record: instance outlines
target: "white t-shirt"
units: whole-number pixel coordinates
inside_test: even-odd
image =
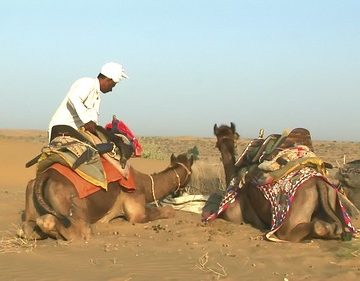
[[[86,123],[93,120],[98,125],[100,102],[100,86],[98,78],[81,78],[74,82],[66,96],[56,111],[51,120],[49,126],[49,137],[51,132],[52,127],[56,125],[67,125],[72,127],[78,129]]]

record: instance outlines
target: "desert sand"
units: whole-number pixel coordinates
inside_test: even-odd
[[[20,224],[24,203],[26,183],[35,176],[35,166],[25,169],[25,163],[39,153],[46,140],[45,133],[40,131],[0,130],[0,280],[105,280],[109,281],[142,280],[276,280],[280,281],[315,280],[360,280],[360,242],[358,238],[348,242],[336,241],[313,240],[300,243],[275,243],[264,240],[262,232],[248,225],[236,225],[219,219],[209,224],[202,223],[199,214],[176,210],[175,218],[134,225],[119,218],[106,225],[95,225],[90,242],[75,242],[71,243],[49,239],[35,242],[27,242],[16,238],[15,233]],[[206,172],[197,176],[197,181],[191,185],[196,186],[202,181],[202,187],[197,190],[201,193],[223,187],[223,174],[219,153],[215,147],[215,138],[204,138],[180,137],[178,138],[151,138],[143,139],[160,149],[164,155],[170,157],[171,153],[178,154],[195,145],[199,148],[200,161],[194,164],[194,170],[201,171],[196,165],[204,163],[213,167],[213,174]],[[341,165],[346,154],[346,161],[360,159],[360,142],[314,141],[315,150],[320,157],[336,166]],[[170,161],[145,158],[131,159],[131,163],[135,168],[147,173],[158,172],[166,167]],[[238,148],[239,154],[247,141],[239,141]],[[359,228],[360,224],[356,218],[353,223]],[[207,180],[211,176],[216,180]]]

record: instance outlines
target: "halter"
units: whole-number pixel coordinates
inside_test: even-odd
[[[233,141],[234,143],[234,147],[238,146],[237,145],[237,141],[236,143],[237,138],[235,136],[235,135],[231,137],[229,136],[223,136],[218,138],[216,143],[216,147],[219,147],[219,143],[220,143],[224,140],[228,139]]]
[[[151,189],[153,198],[155,203],[157,207],[160,207],[156,198],[155,193],[154,180],[152,176],[153,175],[149,175],[149,176],[151,180]],[[175,191],[176,192],[180,189],[181,185],[181,182],[180,177],[175,168],[172,168],[173,172],[174,172],[178,182],[178,185]],[[185,169],[187,173],[184,182],[185,183],[190,175],[191,175],[191,171],[182,163],[178,162],[175,163],[181,166]]]

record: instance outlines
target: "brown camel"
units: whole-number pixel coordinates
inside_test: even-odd
[[[274,234],[279,240],[297,242],[309,238],[313,238],[336,239],[342,237],[350,238],[349,237],[342,215],[336,190],[325,181],[318,177],[313,177],[306,181],[297,191],[289,212],[286,218]],[[252,179],[248,177],[244,185],[239,191],[235,202],[231,203],[222,215],[223,219],[236,223],[246,222],[251,224],[255,227],[262,230],[271,228],[271,206],[259,189],[254,186]],[[230,127],[225,125],[219,127],[215,124],[214,129],[214,133],[217,138],[217,147],[221,154],[227,180],[227,184],[236,174],[236,170],[234,154],[235,146],[235,142],[237,136],[233,122]]]
[[[174,210],[171,206],[161,207],[151,207],[146,204],[158,200],[186,186],[190,180],[193,157],[188,158],[186,154],[181,154],[176,157],[171,155],[169,167],[158,173],[150,175],[139,172],[131,167],[131,171],[134,175],[136,189],[132,192],[127,192],[117,183],[108,183],[108,192],[102,189],[85,198],[80,199],[74,186],[63,175],[52,169],[47,170],[28,183],[26,194],[26,200],[22,228],[19,232],[19,236],[29,239],[43,239],[49,237],[68,240],[89,239],[91,231],[91,224],[98,222],[106,223],[118,216],[124,216],[130,223],[142,223],[163,218],[169,218],[174,216]]]
[[[340,167],[335,177],[340,183],[346,194],[356,207],[360,209],[360,160],[355,160],[345,164],[344,166]]]

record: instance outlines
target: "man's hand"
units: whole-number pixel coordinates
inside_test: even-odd
[[[95,122],[94,121],[90,121],[86,123],[85,123],[83,127],[88,131],[94,134],[96,134],[96,126],[97,126]]]
[[[120,169],[118,169],[121,174],[127,179],[129,175],[130,171],[130,164],[129,166],[128,162],[123,170],[120,166],[119,168]]]

